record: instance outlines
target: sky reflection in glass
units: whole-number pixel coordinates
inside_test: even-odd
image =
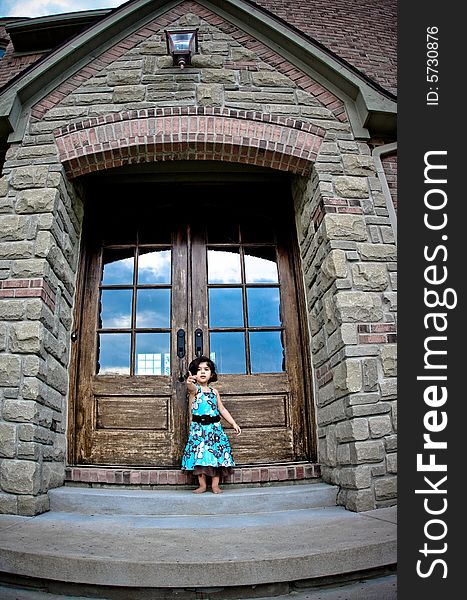
[[[240,255],[238,249],[234,249],[230,251],[208,250],[208,283],[241,283]]]
[[[278,283],[278,276],[277,265],[275,261],[275,253],[274,249],[267,249],[261,249],[261,253],[266,253],[272,256],[267,258],[255,256],[245,253],[245,277],[247,283]]]
[[[170,289],[138,289],[137,294],[136,327],[141,328],[170,328]]]
[[[166,250],[150,251],[140,250],[140,253],[138,263],[138,284],[171,284],[171,250]]]
[[[264,332],[249,332],[250,348],[251,373],[275,373],[284,371],[284,364],[283,366],[284,355],[280,331]]]
[[[210,334],[210,357],[215,362],[218,373],[241,374],[246,374],[246,366],[244,338],[244,334],[239,332],[214,332]]]
[[[170,375],[170,333],[140,333],[136,335],[136,375]]]
[[[102,284],[105,285],[129,285],[133,284],[133,278],[134,260],[133,256],[134,250],[130,248],[131,249],[119,250],[104,250],[104,262]],[[128,256],[129,253],[132,257],[121,258],[122,254]]]
[[[132,290],[117,290],[102,290],[101,301],[101,328],[118,329],[127,328],[131,327]]]
[[[243,321],[242,292],[241,288],[229,288],[225,289],[215,288],[209,290],[209,321],[210,327],[243,327],[244,323]]]
[[[130,375],[130,355],[131,335],[128,333],[119,334],[101,333],[99,336],[99,354],[96,372],[100,374],[111,374]]]
[[[252,327],[268,327],[281,325],[280,312],[280,296],[278,288],[247,288],[248,324]]]

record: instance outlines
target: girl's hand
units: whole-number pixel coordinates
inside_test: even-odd
[[[186,380],[187,384],[193,384],[193,385],[197,383],[197,380],[195,376],[194,376],[190,373],[188,373],[187,378]]]
[[[237,436],[241,434],[241,429],[235,421],[232,425],[235,431]]]

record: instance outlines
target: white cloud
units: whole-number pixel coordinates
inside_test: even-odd
[[[0,0],[0,16],[34,17],[50,15],[60,13],[73,12],[106,8],[114,8],[124,3],[124,0],[25,0]]]

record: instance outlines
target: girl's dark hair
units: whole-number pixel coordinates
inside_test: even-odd
[[[201,363],[207,363],[207,364],[211,370],[211,376],[208,383],[217,381],[218,377],[217,378],[216,368],[214,362],[209,358],[205,356],[200,356],[192,361],[189,366],[189,371],[192,375],[196,374]]]

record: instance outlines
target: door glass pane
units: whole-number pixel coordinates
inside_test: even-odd
[[[131,334],[127,333],[119,333],[115,334],[109,333],[102,333],[98,335],[98,354],[96,370],[96,374],[111,374],[130,375],[130,358]]]
[[[132,290],[123,290],[113,289],[111,290],[102,290],[101,299],[100,328],[118,329],[131,327],[132,294]]]
[[[209,290],[209,321],[210,327],[243,327],[244,323],[243,315],[242,288],[216,288]]]
[[[136,350],[135,375],[170,375],[170,333],[141,333],[136,335]]]
[[[245,248],[245,275],[247,283],[278,283],[278,275],[275,248]]]
[[[282,341],[282,332],[278,331],[266,332],[249,332],[250,348],[251,373],[272,373],[285,371],[284,358],[284,353]]]
[[[280,308],[280,297],[279,288],[247,288],[248,322],[250,327],[268,327],[281,325]]]
[[[136,327],[141,328],[170,328],[170,289],[138,289],[137,294],[136,323]]]
[[[218,373],[242,374],[246,374],[245,345],[244,343],[245,339],[244,334],[240,332],[215,332],[210,334],[210,358],[215,362]]]
[[[103,270],[102,285],[133,285],[134,253],[134,247],[121,250],[117,250],[105,249],[103,255]]]
[[[159,250],[155,251],[151,249],[140,249],[139,253],[138,268],[138,284],[171,284],[171,250]]]
[[[240,258],[239,249],[233,248],[234,249],[222,250],[208,250],[208,283],[241,283],[241,279]]]

